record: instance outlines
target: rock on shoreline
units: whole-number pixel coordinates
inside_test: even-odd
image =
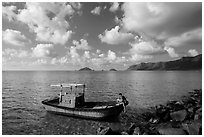
[[[131,123],[131,125],[128,129],[121,131],[114,131],[109,127],[100,127],[97,132],[97,134],[104,135],[117,135],[115,134],[122,135],[202,135],[202,89],[197,90],[196,88],[195,90],[191,92],[190,91],[188,96],[185,96],[180,99],[182,100],[176,101],[169,101],[166,103],[168,104],[155,106],[151,111],[141,114],[143,118],[140,123],[141,124],[135,123]]]

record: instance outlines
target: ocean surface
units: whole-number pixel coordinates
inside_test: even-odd
[[[130,126],[131,122],[134,122],[135,118],[141,110],[160,104],[164,104],[169,100],[176,100],[185,95],[194,89],[202,89],[202,71],[119,71],[115,72],[97,71],[93,72],[61,71],[2,71],[2,134],[7,135],[36,134],[34,135],[44,134],[48,135],[53,134],[67,134],[71,135],[76,134],[81,134],[85,135],[96,134],[97,129],[102,126],[111,126],[116,128],[121,127],[126,128]],[[129,104],[126,110],[126,113],[122,113],[119,117],[119,122],[99,121],[88,120],[56,115],[48,113],[46,111],[41,103],[42,100],[55,96],[59,93],[59,90],[50,86],[50,84],[65,83],[74,83],[72,82],[81,83],[85,83],[87,88],[85,94],[86,101],[113,101],[117,99],[118,93],[123,93],[129,101]]]

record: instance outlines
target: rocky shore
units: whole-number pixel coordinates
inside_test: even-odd
[[[178,101],[169,101],[164,105],[159,105],[152,108],[148,111],[141,114],[141,120],[136,123],[131,123],[130,127],[124,130],[116,130],[110,127],[101,127],[97,130],[97,134],[100,135],[202,135],[202,89],[196,89],[192,91],[187,94],[189,95],[183,97]]]

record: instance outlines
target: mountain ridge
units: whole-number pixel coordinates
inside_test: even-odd
[[[198,70],[202,69],[202,54],[200,54],[194,57],[183,57],[180,59],[171,61],[161,62],[157,62],[153,63],[153,62],[146,63],[142,63],[134,65],[128,66],[130,67],[126,70]]]

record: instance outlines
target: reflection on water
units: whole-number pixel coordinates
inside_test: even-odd
[[[171,99],[177,99],[181,96],[186,94],[189,91],[193,89],[202,87],[202,78],[201,71],[138,71],[136,72],[132,71],[122,72],[74,72],[56,71],[48,72],[44,71],[16,72],[3,72],[2,93],[2,133],[5,134],[96,134],[97,127],[108,125],[116,128],[121,124],[124,128],[129,126],[130,121],[134,121],[137,116],[138,109],[153,106],[157,104],[163,103]],[[123,93],[127,98],[129,102],[126,113],[121,115],[118,122],[106,122],[72,118],[47,113],[43,107],[41,101],[58,94],[58,90],[49,86],[50,84],[65,83],[74,83],[72,82],[85,83],[87,87],[85,98],[88,101],[109,101],[116,100],[118,93]]]

